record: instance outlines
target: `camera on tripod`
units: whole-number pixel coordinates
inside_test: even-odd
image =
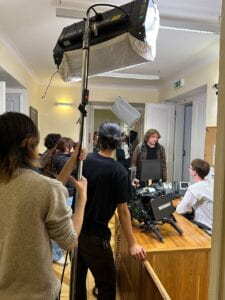
[[[175,209],[172,203],[173,199],[177,198],[177,194],[171,193],[166,194],[164,188],[156,184],[155,186],[153,183],[152,187],[138,189],[136,191],[134,199],[130,202],[129,206],[131,217],[137,220],[141,223],[141,227],[143,231],[148,231],[153,232],[159,241],[163,242],[163,237],[157,225],[161,225],[165,223],[171,224],[174,229],[182,236],[183,232],[176,223],[176,218],[172,215]]]

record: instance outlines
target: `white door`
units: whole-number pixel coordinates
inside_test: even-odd
[[[175,121],[175,103],[155,104],[150,103],[145,105],[145,115],[144,132],[151,128],[157,129],[161,135],[160,143],[164,146],[166,154],[167,166],[167,181],[173,181],[174,156],[174,143]]]
[[[0,81],[0,114],[4,113],[5,111],[5,96],[6,98],[5,89],[5,83],[4,81]]]
[[[6,111],[9,112],[11,111],[16,112],[20,112],[21,110],[21,94],[19,93],[6,93]]]
[[[176,120],[175,131],[174,166],[174,180],[181,180],[190,181],[189,168],[190,163],[192,159],[199,158],[204,158],[205,133],[206,111],[206,92],[193,96],[189,97],[185,96],[183,103],[176,103]],[[188,129],[189,130],[188,135],[192,135],[188,137],[189,141],[184,149],[182,148],[185,143],[185,118],[186,120]],[[192,118],[190,115],[188,120],[187,118],[187,110],[185,115],[185,105],[192,105]],[[183,150],[189,151],[188,156],[184,160]],[[184,169],[186,169],[186,175],[184,175]]]

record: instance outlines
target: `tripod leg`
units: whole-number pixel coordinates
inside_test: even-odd
[[[171,221],[170,224],[175,228],[177,232],[181,235],[183,234],[183,230],[179,227],[178,226],[174,221]]]

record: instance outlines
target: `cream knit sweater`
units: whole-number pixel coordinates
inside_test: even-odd
[[[38,174],[28,169],[20,169],[17,176],[8,183],[0,183],[0,300],[55,300],[58,294],[60,287],[60,283],[54,274],[52,267],[52,258],[50,238],[56,241],[62,249],[68,250],[77,244],[77,236],[74,230],[71,219],[72,211],[66,204],[66,200],[68,196],[66,188],[58,181]]]

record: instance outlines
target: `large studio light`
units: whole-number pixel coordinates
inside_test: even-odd
[[[90,18],[90,35],[89,39],[90,43],[89,58],[89,76],[97,75],[103,73],[122,69],[139,64],[154,60],[156,52],[156,42],[159,26],[159,14],[156,5],[150,0],[135,0],[117,8],[112,9],[100,14],[98,13],[94,16]],[[64,81],[75,81],[80,79],[82,75],[82,49],[83,35],[85,28],[85,21],[81,21],[64,28],[60,36],[54,49],[54,60]]]

